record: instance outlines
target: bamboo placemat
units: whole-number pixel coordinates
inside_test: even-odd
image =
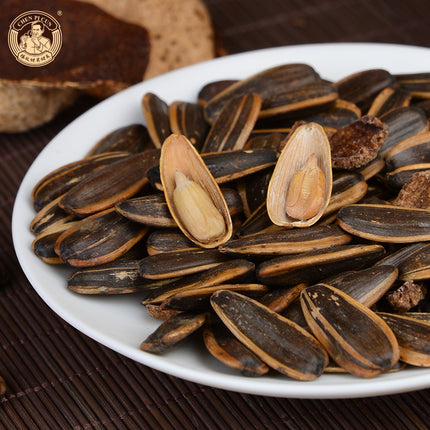
[[[0,399],[0,429],[95,429],[100,428],[125,429],[316,429],[396,429],[429,428],[430,390],[372,398],[335,400],[313,400],[283,399],[235,393],[189,382],[158,372],[124,357],[81,334],[51,311],[35,292],[22,273],[14,253],[11,235],[11,218],[14,199],[20,183],[33,160],[49,141],[71,121],[96,103],[93,99],[83,98],[50,123],[30,132],[11,135],[0,133],[0,260],[7,268],[11,281],[0,289],[1,308],[0,321],[0,373],[7,383],[7,391]],[[354,41],[399,43],[429,46],[430,6],[426,0],[393,1],[315,0],[205,0],[226,51],[233,53],[275,46],[320,42]]]

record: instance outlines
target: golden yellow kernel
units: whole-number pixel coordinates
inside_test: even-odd
[[[224,235],[226,228],[225,221],[208,194],[198,183],[193,181],[188,178],[180,171],[175,172],[176,187],[173,193],[173,200],[180,219],[188,232],[197,240],[203,243],[207,243],[217,239]]]
[[[288,188],[286,202],[286,212],[288,216],[300,220],[307,220],[317,215],[324,203],[325,187],[325,177],[324,173],[318,165],[315,153],[312,153],[306,161],[303,167],[295,173]]]

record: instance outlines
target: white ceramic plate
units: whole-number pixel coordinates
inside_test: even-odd
[[[30,282],[44,301],[60,316],[74,327],[104,345],[136,361],[163,372],[191,381],[219,388],[252,394],[301,398],[335,398],[372,396],[395,393],[430,387],[430,369],[411,369],[366,380],[348,375],[324,375],[312,382],[300,382],[292,380],[280,374],[255,378],[244,377],[221,364],[206,352],[202,344],[187,342],[164,356],[156,356],[139,350],[140,344],[160,323],[148,316],[137,295],[114,297],[93,297],[78,295],[69,291],[66,286],[66,271],[61,268],[49,266],[36,257],[30,249],[33,237],[29,230],[30,223],[35,214],[31,202],[31,192],[36,182],[52,170],[72,161],[82,158],[96,141],[111,131],[121,126],[143,121],[141,110],[141,98],[147,92],[152,92],[168,102],[176,100],[196,100],[197,93],[204,83],[218,79],[243,78],[274,65],[297,62],[304,62],[313,66],[324,79],[337,80],[351,73],[371,68],[384,68],[393,73],[420,72],[430,71],[430,49],[406,46],[381,44],[316,44],[268,49],[224,57],[178,70],[136,85],[102,102],[78,118],[57,135],[38,156],[24,178],[17,195],[13,211],[12,230],[15,249],[23,270]]]

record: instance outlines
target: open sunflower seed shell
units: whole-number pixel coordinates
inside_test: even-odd
[[[211,304],[217,314],[234,336],[258,356],[269,366],[281,373],[298,380],[312,380],[318,377],[323,371],[328,362],[327,354],[313,336],[296,324],[254,300],[237,293],[226,291],[219,291],[211,297]]]
[[[305,288],[301,293],[301,303],[304,315],[309,326],[315,336],[321,343],[336,363],[350,373],[359,377],[370,378],[387,371],[399,360],[399,346],[395,336],[386,323],[374,312],[338,289],[321,284]]]
[[[160,158],[160,176],[167,205],[174,220],[186,237],[202,248],[214,248],[230,239],[233,231],[232,221],[226,201],[218,185],[198,152],[185,136],[172,134],[164,142]]]
[[[268,186],[266,203],[268,215],[274,225],[286,227],[308,227],[316,223],[321,217],[329,204],[332,188],[332,169],[329,140],[323,128],[315,123],[305,123],[298,126],[287,139],[276,164]]]

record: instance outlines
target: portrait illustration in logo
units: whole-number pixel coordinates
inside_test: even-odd
[[[35,21],[31,23],[31,29],[26,33],[20,37],[20,48],[30,54],[39,54],[46,51],[50,51],[51,45],[51,40],[43,36],[44,30],[44,25],[39,21]]]
[[[62,43],[62,38],[61,29],[59,23],[50,15],[40,11],[29,11],[18,16],[10,25],[8,41],[10,50],[14,55],[17,61],[27,66],[34,67],[38,67],[43,66],[52,62],[60,50]]]

